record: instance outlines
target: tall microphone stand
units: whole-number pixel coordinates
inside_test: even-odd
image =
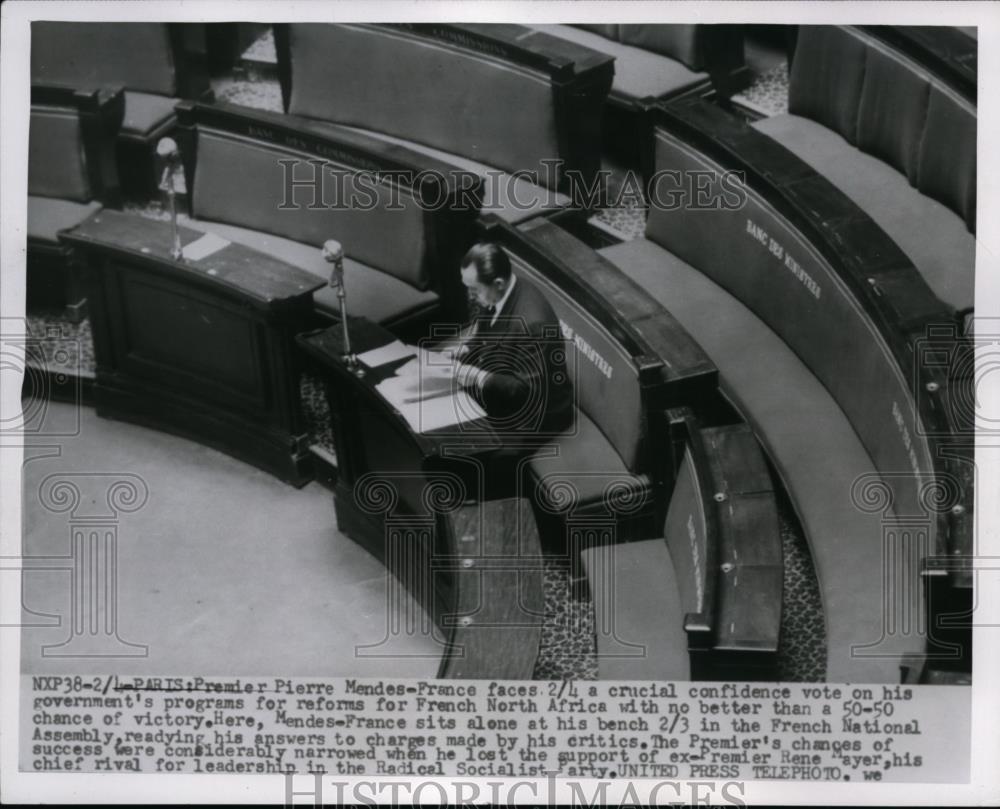
[[[348,324],[343,262],[344,253],[341,244],[335,240],[328,240],[323,244],[322,253],[324,260],[332,265],[329,286],[336,288],[341,320],[344,351],[342,359],[349,371],[359,378],[365,376],[365,371],[352,350]]]
[[[172,236],[172,246],[170,255],[176,261],[183,260],[183,252],[177,218],[176,195],[174,183],[174,175],[179,155],[179,151],[176,143],[172,138],[166,137],[160,140],[157,145],[157,154],[166,161],[161,181],[161,188],[165,185],[168,201],[171,220]]]

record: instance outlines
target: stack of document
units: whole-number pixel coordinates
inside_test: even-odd
[[[400,360],[417,356],[419,350],[415,347],[406,345],[397,339],[390,343],[371,350],[358,355],[358,360],[371,370]]]
[[[398,368],[395,375],[387,378],[376,386],[381,395],[404,417],[415,432],[426,433],[484,418],[485,413],[478,403],[448,376],[434,371],[451,361],[443,355],[406,345],[398,342],[359,356],[360,360],[370,367],[376,367],[411,356],[412,360]],[[369,366],[369,360],[378,364]]]

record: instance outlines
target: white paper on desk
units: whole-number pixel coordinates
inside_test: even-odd
[[[422,380],[424,388],[430,391],[440,390],[440,381],[445,378],[450,382],[452,375],[450,369],[453,363],[451,357],[442,353],[411,346],[413,354],[409,361],[401,365],[395,369],[395,376],[408,378],[412,380]],[[447,374],[441,374],[444,370]]]
[[[231,242],[215,234],[207,233],[193,242],[183,247],[183,255],[185,259],[192,261],[199,261],[230,245]]]
[[[411,376],[387,378],[375,388],[397,409],[415,432],[426,433],[483,418],[486,413],[462,388],[441,396],[440,384],[453,385],[449,380],[433,380],[429,387],[426,382],[422,386],[418,378]]]
[[[412,346],[408,346],[397,340],[388,344],[362,353],[358,355],[358,360],[371,370],[405,358],[417,356],[417,349]]]
[[[405,405],[433,398],[450,396],[460,390],[451,378],[428,376],[422,378],[416,374],[403,374],[390,377],[381,382],[376,386],[381,395],[395,407],[400,408]]]

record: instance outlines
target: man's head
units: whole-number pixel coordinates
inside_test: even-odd
[[[486,307],[496,304],[503,296],[510,282],[512,272],[508,256],[499,246],[491,243],[477,243],[466,253],[461,262],[461,276],[470,298],[481,306]]]

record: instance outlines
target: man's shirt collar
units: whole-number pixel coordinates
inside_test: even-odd
[[[509,282],[503,295],[499,301],[495,304],[494,311],[490,324],[491,326],[494,325],[497,319],[501,313],[517,281],[517,277],[512,272]]]

